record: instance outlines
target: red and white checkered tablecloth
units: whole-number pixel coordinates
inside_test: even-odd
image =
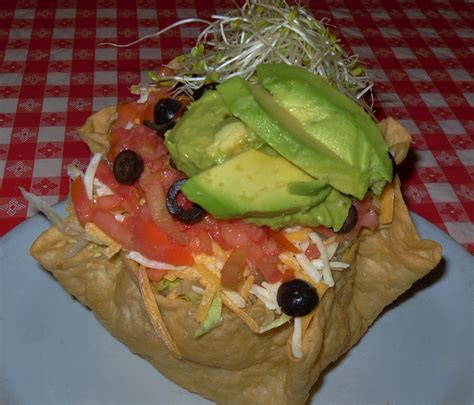
[[[0,236],[34,213],[18,190],[20,185],[53,204],[67,198],[69,182],[65,168],[72,162],[85,168],[91,154],[77,136],[77,128],[96,110],[130,98],[129,87],[146,78],[146,70],[154,68],[192,47],[198,27],[182,27],[166,33],[157,39],[149,39],[135,46],[121,49],[96,46],[101,41],[128,42],[163,28],[179,19],[198,16],[209,19],[212,14],[234,7],[231,0],[130,0],[5,0],[0,7],[0,163]],[[308,1],[317,19],[327,17],[347,50],[358,55],[375,82],[377,117],[393,116],[403,123],[413,135],[412,153],[400,172],[404,185],[404,194],[410,209],[447,232],[474,254],[474,81],[474,2],[451,0],[413,1],[351,0]]]

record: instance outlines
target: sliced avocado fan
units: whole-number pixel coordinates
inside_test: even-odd
[[[322,144],[350,166],[351,170],[363,173],[368,187],[378,194],[382,191],[384,184],[392,179],[392,167],[388,154],[388,149],[375,123],[363,109],[333,86],[329,85],[322,77],[313,74],[302,68],[283,64],[262,64],[257,67],[257,75],[262,86],[271,93],[273,100],[295,118],[304,130],[304,136],[308,144],[317,148]],[[349,188],[355,191],[355,186],[344,189],[339,188],[335,185],[339,190],[361,199],[361,194],[350,192]],[[314,175],[318,170],[319,162],[313,162],[314,168],[302,168]],[[355,175],[353,181],[358,181]]]
[[[284,157],[313,177],[327,180],[331,186],[346,194],[362,199],[366,192],[369,184],[369,175],[356,167],[352,166],[318,139],[309,135],[299,121],[276,102],[270,94],[260,87],[249,83],[238,77],[235,77],[218,86],[217,90],[233,115],[245,122],[257,135]]]

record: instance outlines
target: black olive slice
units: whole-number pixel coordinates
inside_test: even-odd
[[[204,93],[209,90],[215,90],[217,85],[217,83],[212,82],[204,85],[194,91],[193,96],[192,96],[194,101],[196,101],[203,96]]]
[[[136,182],[140,177],[144,169],[144,164],[143,160],[137,153],[132,150],[127,149],[120,152],[115,159],[113,165],[113,171],[115,179],[121,184],[125,184],[130,185]]]
[[[155,130],[158,135],[163,136],[165,132],[169,129],[173,128],[175,124],[175,122],[171,121],[168,123],[159,125],[149,120],[143,120],[143,124],[149,128]]]
[[[388,154],[392,164],[392,171],[393,169],[392,179],[391,181],[395,180],[396,172],[397,165],[394,157],[390,151],[389,150]]]
[[[336,233],[340,234],[349,232],[350,231],[354,228],[357,223],[358,219],[358,213],[356,207],[352,204],[348,212],[348,215],[345,221],[342,226]]]
[[[181,191],[181,187],[188,179],[180,179],[175,182],[169,189],[167,195],[166,205],[168,210],[170,214],[181,222],[189,225],[194,224],[202,220],[206,213],[199,205],[193,203],[191,208],[187,209],[186,210],[179,206],[177,201],[177,197]]]
[[[294,317],[301,317],[310,313],[317,305],[319,301],[319,297],[315,288],[307,282],[301,279],[294,279],[280,285],[277,292],[277,303],[285,314]]]
[[[170,98],[164,98],[159,101],[155,106],[154,111],[154,121],[157,125],[170,124],[174,119],[176,115],[180,110],[182,106],[180,101],[176,99]]]

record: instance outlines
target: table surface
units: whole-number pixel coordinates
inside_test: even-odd
[[[78,139],[77,130],[89,115],[103,107],[130,99],[129,87],[147,78],[146,71],[155,68],[192,47],[199,28],[182,27],[134,46],[120,49],[97,45],[105,41],[124,43],[157,31],[180,19],[197,16],[206,19],[233,7],[232,1],[150,0],[121,1],[117,0],[9,0],[2,3],[0,14],[0,175],[0,236],[36,212],[19,192],[20,185],[53,204],[67,198],[69,183],[65,167],[73,163],[85,169],[90,157],[89,149]],[[474,255],[474,68],[474,1],[427,1],[328,0],[310,3],[316,18],[329,17],[332,29],[348,52],[357,54],[375,83],[376,117],[394,116],[413,134],[412,152],[398,171],[404,183],[403,192],[409,208],[445,231]]]

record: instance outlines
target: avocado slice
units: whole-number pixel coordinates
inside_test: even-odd
[[[214,91],[207,91],[199,100],[191,104],[181,119],[178,120],[174,128],[165,133],[165,143],[177,167],[190,177],[202,171],[219,164],[249,148],[257,148],[263,145],[263,141],[257,136],[241,121],[233,117],[218,93]]]
[[[257,75],[263,87],[271,93],[275,101],[295,118],[301,125],[309,136],[316,139],[346,162],[353,168],[368,175],[368,185],[378,195],[386,182],[392,179],[392,167],[388,154],[388,149],[376,125],[366,112],[361,107],[344,95],[336,88],[330,85],[321,77],[313,74],[302,68],[283,64],[262,64],[257,67]]]
[[[369,182],[369,175],[358,168],[352,166],[318,139],[309,135],[298,120],[276,102],[270,94],[262,88],[236,77],[226,81],[217,87],[217,90],[233,115],[240,119],[268,144],[284,157],[313,177],[327,180],[330,185],[344,193],[349,194],[361,199],[367,191]]]
[[[325,180],[316,180],[282,157],[274,154],[268,154],[261,150],[250,149],[216,166],[204,171],[199,174],[188,179],[181,189],[187,198],[200,206],[217,218],[224,219],[251,215],[257,217],[270,217],[298,211],[321,203],[331,191]],[[311,195],[294,194],[289,191],[288,184],[295,183],[301,184],[305,182],[311,183]]]
[[[270,217],[245,217],[244,221],[261,226],[265,225],[275,229],[280,229],[287,226],[293,226],[297,225],[315,227],[321,225],[338,231],[342,226],[347,217],[349,209],[352,203],[351,198],[332,188],[325,200],[319,204],[305,210],[301,210],[297,212]]]

